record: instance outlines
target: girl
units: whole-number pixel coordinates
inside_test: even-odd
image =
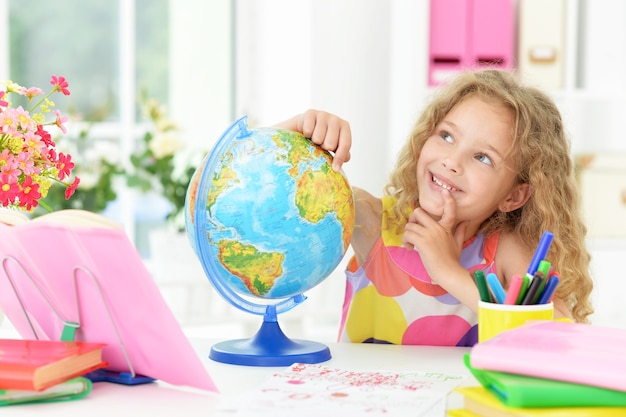
[[[381,199],[355,187],[356,224],[351,243],[355,255],[348,265],[346,293],[341,325],[340,341],[470,346],[477,342],[477,310],[479,295],[471,273],[477,269],[496,273],[506,289],[513,275],[526,272],[543,231],[553,232],[554,239],[546,258],[560,275],[561,282],[553,299],[556,317],[567,317],[583,323],[593,311],[589,299],[592,283],[589,273],[590,258],[584,243],[586,229],[581,220],[572,162],[560,114],[552,100],[535,88],[520,85],[512,73],[495,70],[462,73],[438,94],[421,115],[401,153]],[[299,131],[327,150],[335,152],[335,169],[350,158],[351,134],[349,124],[338,117],[322,111],[310,110],[281,123],[279,127]]]

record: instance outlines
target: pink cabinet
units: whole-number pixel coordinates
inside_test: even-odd
[[[510,69],[514,67],[515,39],[515,8],[513,0],[430,0],[429,69],[428,74],[429,78],[428,82],[431,86],[443,83],[451,76],[466,68],[496,67],[502,69]]]

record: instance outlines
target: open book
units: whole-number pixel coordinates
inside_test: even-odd
[[[23,339],[67,340],[65,332],[74,328],[73,340],[103,343],[107,345],[103,350],[103,359],[109,363],[108,372],[158,379],[173,384],[217,391],[214,383],[171,312],[134,246],[120,225],[100,215],[80,210],[63,210],[49,213],[32,220],[18,212],[9,213],[6,209],[0,211],[0,307]]]

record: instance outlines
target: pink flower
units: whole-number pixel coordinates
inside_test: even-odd
[[[39,135],[32,131],[27,131],[29,132],[24,133],[23,138],[24,143],[27,148],[35,152],[41,154],[43,153],[48,149],[46,144]]]
[[[67,201],[75,192],[80,182],[80,178],[76,176],[73,182],[65,191],[65,197]]]
[[[22,87],[20,90],[20,94],[24,95],[25,96],[30,100],[35,96],[40,95],[44,93],[40,88],[34,87],[28,88]]]
[[[31,176],[27,176],[22,183],[21,188],[18,194],[18,198],[22,207],[29,211],[38,205],[38,199],[42,197],[39,191],[40,184],[34,183]]]
[[[6,101],[1,99],[5,96],[6,92],[4,91],[0,91],[0,106],[2,107],[6,107],[10,104]]]
[[[18,169],[19,165],[14,155],[6,149],[0,153],[0,174],[4,174],[8,177],[9,181],[16,182],[18,181],[18,178],[21,173],[22,172]]]
[[[24,152],[20,152],[17,156],[17,160],[19,169],[21,170],[23,174],[28,175],[38,173],[37,168],[33,159],[33,153],[30,151],[26,151]]]
[[[54,86],[53,91],[59,91],[63,93],[65,96],[70,95],[70,91],[68,90],[69,84],[63,76],[57,76],[59,77],[52,75],[50,83]]]
[[[19,179],[19,177],[22,173],[18,168],[17,170],[17,166],[14,166],[10,167],[2,167],[1,173],[7,176],[10,181],[17,183]]]
[[[15,108],[14,117],[16,122],[19,128],[23,130],[35,129],[35,123],[31,118],[28,112],[20,106],[16,110]]]
[[[51,161],[55,161],[59,158],[57,158],[57,154],[55,149],[51,148],[52,149],[48,149],[47,158],[47,160]]]
[[[19,191],[19,187],[16,181],[11,180],[9,176],[3,173],[0,177],[0,203],[5,207],[14,202],[17,195]]]
[[[8,167],[14,167],[18,164],[14,163],[15,157],[8,149],[4,149],[0,154],[0,170],[3,170]]]
[[[67,132],[66,127],[62,124],[68,121],[68,117],[66,116],[62,116],[59,110],[55,110],[56,119],[55,121],[55,125],[57,125],[62,131],[65,135]]]
[[[65,177],[70,175],[70,171],[75,165],[71,160],[71,156],[60,152],[56,166],[58,170],[58,176],[59,180],[63,180]]]
[[[15,109],[7,108],[0,114],[0,131],[10,134],[17,132],[17,126],[18,128],[17,119],[15,116]]]
[[[41,125],[37,126],[36,134],[40,136],[42,140],[48,146],[55,146],[54,142],[52,141],[51,136]]]

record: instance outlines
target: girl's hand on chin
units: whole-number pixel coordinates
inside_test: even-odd
[[[408,249],[418,251],[426,268],[432,276],[431,270],[438,264],[442,264],[446,262],[459,262],[462,246],[467,225],[466,221],[455,226],[456,218],[456,204],[448,190],[443,190],[442,195],[444,204],[442,216],[439,220],[435,220],[425,211],[421,208],[417,208],[412,212],[408,222],[405,226],[405,232],[403,236],[403,246]]]

